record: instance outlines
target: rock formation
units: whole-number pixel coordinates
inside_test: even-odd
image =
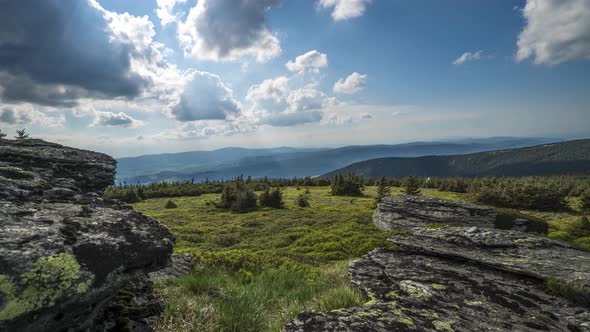
[[[557,278],[562,282],[576,283],[580,291],[589,290],[590,254],[549,239],[513,231],[452,227],[442,229],[415,230],[412,235],[394,237],[390,240],[399,245],[401,250],[396,251],[377,249],[350,264],[349,270],[353,283],[366,292],[372,300],[363,306],[323,313],[305,312],[299,315],[284,328],[288,332],[337,331],[515,331],[590,331],[590,312],[584,304],[578,304],[557,295],[549,294],[543,281],[548,278]]]
[[[494,208],[472,204],[444,200],[432,197],[422,196],[400,195],[385,197],[375,210],[373,216],[373,221],[377,227],[387,230],[393,230],[408,229],[416,227],[423,227],[429,224],[441,224],[464,225],[493,228],[496,217],[496,212]]]
[[[400,250],[376,249],[350,264],[349,271],[353,283],[365,292],[371,300],[366,305],[323,313],[319,312],[303,312],[285,326],[284,332],[339,331],[579,331],[590,331],[590,253],[576,249],[566,244],[537,235],[515,231],[474,227],[421,228],[412,226],[436,222],[455,224],[449,216],[451,209],[461,211],[458,218],[460,224],[481,224],[490,227],[485,220],[492,212],[485,209],[460,208],[437,200],[433,209],[430,199],[425,200],[404,197],[398,200],[391,198],[375,212],[375,223],[392,230],[392,220],[405,228],[411,225],[409,234],[396,235],[390,239]],[[401,217],[383,217],[388,209],[400,212]],[[410,211],[404,211],[398,206],[390,207],[392,202],[402,202]],[[475,211],[473,223],[469,222],[469,211]]]
[[[104,154],[70,148],[38,140],[13,141],[0,139],[0,330],[19,331],[105,330],[130,323],[125,320],[133,315],[125,308],[120,308],[121,302],[130,303],[134,298],[132,294],[124,294],[136,286],[140,288],[150,287],[149,280],[145,280],[147,273],[166,266],[172,252],[173,236],[166,228],[155,220],[133,211],[130,206],[116,201],[106,201],[100,198],[100,192],[114,181],[116,161]]]
[[[525,216],[517,212],[506,209],[499,209],[500,214],[495,208],[486,206],[445,200],[432,197],[403,195],[397,195],[384,198],[374,211],[373,220],[376,226],[386,230],[396,230],[409,229],[436,224],[444,224],[456,226],[472,226],[490,228],[508,229],[546,234],[548,227],[547,223],[532,217]]]

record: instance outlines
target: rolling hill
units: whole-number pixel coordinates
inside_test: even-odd
[[[590,139],[571,141],[540,145],[531,147],[483,152],[470,154],[458,155],[428,156],[409,158],[402,158],[398,157],[373,159],[355,163],[340,169],[324,174],[325,177],[331,177],[337,174],[343,174],[354,173],[362,176],[375,178],[379,177],[430,176],[450,177],[455,176],[465,177],[486,176],[529,176],[533,175],[590,174]]]
[[[349,146],[338,148],[305,149],[284,147],[271,149],[228,148],[211,151],[197,151],[181,153],[152,155],[118,159],[117,182],[138,183],[147,183],[163,181],[185,181],[194,178],[197,182],[206,179],[214,180],[225,179],[242,175],[256,177],[272,177],[270,178],[316,176],[353,163],[370,159],[388,157],[414,157],[430,155],[439,155],[462,154],[533,145],[558,141],[554,139],[499,137],[494,138],[458,140],[450,142],[418,142],[394,145]]]

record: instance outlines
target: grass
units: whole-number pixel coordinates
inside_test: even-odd
[[[163,318],[156,325],[156,331],[278,331],[290,319],[303,310],[317,310],[326,311],[360,305],[368,300],[350,284],[346,271],[349,261],[365,254],[376,247],[394,247],[386,239],[393,234],[378,229],[371,223],[376,187],[366,187],[364,197],[332,197],[329,187],[289,188],[283,190],[285,209],[264,208],[247,214],[237,214],[218,209],[212,204],[219,199],[219,195],[210,194],[194,197],[151,199],[135,204],[135,209],[157,219],[171,229],[177,236],[175,251],[195,253],[198,269],[193,275],[158,283],[156,289],[167,305]],[[525,215],[537,217],[549,223],[549,237],[556,238],[590,250],[590,238],[579,231],[579,212],[552,212],[518,211]],[[457,201],[468,201],[468,197],[463,194],[422,189],[422,194]],[[311,207],[304,208],[297,206],[296,197],[309,188]],[[173,209],[165,208],[170,199],[177,207]],[[402,188],[391,188],[391,194],[399,194]],[[429,225],[434,228],[446,225]]]
[[[348,262],[377,247],[395,248],[386,240],[392,233],[377,229],[372,222],[375,187],[365,189],[366,197],[332,197],[328,187],[304,187],[299,189],[286,187],[283,191],[285,209],[264,208],[247,214],[237,214],[217,209],[213,204],[220,195],[208,194],[196,197],[183,197],[171,199],[178,208],[166,209],[168,198],[147,200],[133,205],[135,209],[156,218],[170,228],[177,235],[176,252],[194,252],[200,269],[193,275],[155,285],[168,306],[163,318],[157,325],[157,331],[277,331],[290,319],[303,310],[319,310],[326,311],[360,305],[367,300],[361,292],[352,287],[347,274]],[[304,208],[297,206],[296,197],[309,188],[311,207]]]

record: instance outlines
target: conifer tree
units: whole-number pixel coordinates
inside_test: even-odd
[[[375,200],[375,206],[382,201],[383,198],[390,195],[390,188],[386,186],[386,181],[384,177],[381,177],[377,182],[377,196]]]
[[[411,176],[404,179],[404,186],[405,188],[403,192],[408,195],[416,196],[420,195],[420,191],[419,187],[420,183],[418,178]]]
[[[20,130],[16,130],[17,136],[14,136],[15,139],[20,140],[30,139],[30,137],[28,133],[26,133],[26,129],[24,128]]]

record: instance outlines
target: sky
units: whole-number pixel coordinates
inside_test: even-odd
[[[461,137],[524,136],[571,138],[590,138],[590,0],[505,0],[501,1],[351,0],[25,0],[21,1],[0,1],[0,130],[12,136],[16,129],[26,128],[32,137],[107,153],[119,157],[158,153],[214,149],[231,146],[248,147],[314,147],[430,141]]]

